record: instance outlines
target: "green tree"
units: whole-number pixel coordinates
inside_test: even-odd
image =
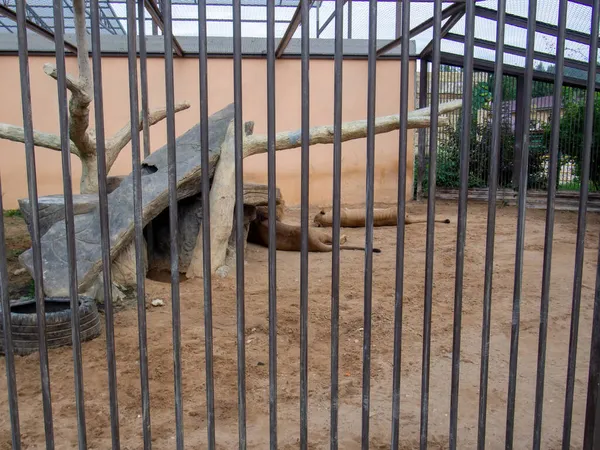
[[[584,132],[586,116],[586,107],[585,92],[579,89],[563,88],[563,113],[560,121],[559,138],[559,154],[561,158],[573,161],[575,168],[575,175],[579,181],[582,175],[581,169],[584,146]],[[594,121],[592,141],[590,172],[590,188],[594,190],[600,189],[600,96],[596,92],[594,104]],[[550,151],[551,129],[548,125],[545,129],[545,143]]]

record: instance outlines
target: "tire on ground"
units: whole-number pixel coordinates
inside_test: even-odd
[[[39,350],[38,327],[35,299],[27,299],[11,302],[11,326],[12,344],[14,355],[25,355],[33,353]],[[46,343],[48,348],[54,348],[72,345],[72,332],[70,298],[45,298]],[[94,299],[80,296],[79,301],[80,341],[86,341],[96,338],[101,332],[100,316]],[[5,354],[4,335],[3,325],[0,320],[0,354]]]

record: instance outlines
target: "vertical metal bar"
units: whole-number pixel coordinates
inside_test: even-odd
[[[402,6],[404,2],[397,2],[396,4],[395,17],[395,38],[397,39],[401,37],[402,33],[403,26],[402,17],[402,12],[403,8]],[[403,28],[406,29],[408,28]]]
[[[319,1],[317,1],[315,7],[316,5],[316,37],[319,38],[320,34],[320,10],[321,2]]]
[[[348,6],[348,39],[352,39],[352,6],[353,0],[348,0],[347,4]]]
[[[199,0],[198,5],[199,47],[199,77],[200,83],[199,87],[200,97],[201,159],[202,191],[202,226],[203,272],[205,347],[206,370],[207,422],[208,446],[211,450],[215,448],[215,426],[214,393],[213,348],[212,301],[212,294],[210,224],[210,182],[209,159],[208,113],[207,42],[206,0]]]
[[[65,53],[63,45],[56,45],[57,88],[62,170],[64,201],[64,211],[67,246],[67,256],[69,268],[69,291],[72,326],[72,337],[76,407],[78,436],[78,445],[80,449],[86,449],[87,443],[85,425],[85,415],[83,381],[83,372],[81,358],[79,303],[75,241],[74,214],[71,170],[70,161],[70,150],[69,121],[67,100]],[[57,42],[64,39],[64,30],[63,7],[59,2],[54,2],[54,23]],[[74,7],[80,12],[84,13],[84,4],[77,2]]]
[[[416,199],[420,202],[423,198],[423,183],[425,171],[426,129],[418,129],[418,161],[417,178]],[[426,107],[428,94],[428,63],[426,59],[420,59],[419,88],[419,107],[422,108]]]
[[[520,308],[522,289],[524,244],[525,234],[526,199],[528,183],[529,139],[533,74],[533,64],[537,0],[529,0],[525,70],[523,94],[521,98],[523,107],[521,119],[523,128],[518,189],[518,209],[516,247],[511,336],[506,429],[506,437],[505,446],[507,450],[511,450],[513,445],[514,423],[516,392],[520,315]]]
[[[377,0],[369,0],[369,7],[368,69],[367,120],[366,185],[365,258],[364,285],[364,315],[363,338],[363,364],[362,417],[362,450],[368,450],[369,446],[370,385],[371,360],[371,343],[372,287],[373,256],[374,198],[374,163],[375,135],[374,131],[375,121],[376,86],[376,48],[377,26]]]
[[[467,211],[469,180],[469,161],[472,119],[473,75],[475,13],[475,4],[469,0],[466,4],[465,19],[465,61],[463,73],[463,99],[461,133],[460,174],[460,183],[458,207],[455,284],[453,336],[451,388],[449,437],[449,446],[451,450],[456,449],[460,371],[460,357],[464,266],[465,248],[467,221]]]
[[[147,59],[146,37],[145,24],[145,1],[138,1],[139,47],[140,71],[140,87],[142,102],[142,109],[141,113],[142,119],[143,149],[144,158],[149,157],[151,150],[149,117],[148,94]],[[146,225],[147,240],[146,238],[147,254],[151,257],[153,254],[154,234],[151,222]]]
[[[32,228],[33,276],[34,280],[38,331],[40,367],[45,436],[47,450],[54,450],[54,436],[51,397],[46,334],[45,301],[43,287],[43,270],[42,265],[39,220],[39,211],[37,187],[35,153],[33,134],[29,70],[27,60],[26,20],[25,11],[21,9],[24,5],[18,4],[17,12],[18,16],[17,24],[19,32],[19,54],[22,102],[27,172],[28,194],[32,210]],[[57,51],[62,45],[56,44]],[[55,22],[58,20],[55,13]],[[58,5],[61,9],[62,14],[62,6]],[[56,1],[54,7],[57,8]],[[62,15],[60,21],[62,25]]]
[[[477,450],[484,450],[485,446],[488,386],[489,366],[489,350],[490,338],[492,293],[496,223],[496,210],[499,169],[499,158],[501,146],[501,135],[503,92],[503,62],[506,8],[506,0],[499,0],[496,33],[496,49],[495,58],[492,127],[492,138],[489,171],[488,210],[486,244],[483,308],[480,377],[478,431]]]
[[[173,343],[174,381],[176,428],[176,444],[178,450],[182,450],[184,446],[182,391],[181,343],[180,291],[179,280],[178,228],[178,218],[175,131],[174,102],[173,44],[172,21],[171,0],[163,0],[164,37],[166,97],[167,121],[168,171],[169,193],[169,219],[171,262],[172,327]]]
[[[128,33],[128,61],[129,77],[131,136],[133,180],[133,204],[136,259],[136,283],[138,326],[139,361],[142,398],[142,430],[145,449],[150,449],[152,445],[151,438],[151,428],[148,367],[145,278],[142,268],[144,264],[143,257],[144,242],[143,231],[140,151],[138,102],[137,89],[138,89],[136,51],[136,37],[134,33]],[[147,94],[145,38],[140,34],[140,69],[142,80],[142,124],[144,132],[144,154],[149,153],[149,126],[147,120]],[[135,30],[135,2],[128,2],[127,9],[128,30]],[[104,158],[100,158],[98,165],[102,164],[102,173],[99,171],[100,183],[106,183],[106,171]],[[106,225],[106,244],[107,250],[105,268],[110,266],[108,225]],[[140,24],[143,20],[143,2],[138,2],[138,12]],[[100,50],[100,34],[97,38],[98,46],[97,64],[100,68],[101,57]],[[105,294],[111,291],[110,276],[105,281]],[[148,254],[151,255],[152,235],[148,236]],[[98,81],[95,86],[101,85],[101,73],[99,69],[98,74]],[[102,121],[103,128],[103,112],[101,108],[97,113]],[[104,132],[102,128],[102,153],[104,153]],[[102,202],[106,195],[104,187],[100,197]],[[108,213],[106,209],[106,214],[101,213],[101,221]],[[98,95],[101,101],[101,90]]]
[[[333,208],[332,251],[331,312],[331,396],[330,419],[330,450],[338,450],[338,424],[339,392],[339,303],[340,281],[340,245],[341,223],[340,219],[341,207],[341,145],[343,74],[343,14],[344,0],[336,0],[335,6],[334,79],[334,125],[333,178]]]
[[[442,5],[440,0],[434,0],[434,7],[433,47],[432,66],[431,120],[430,125],[428,194],[427,211],[426,260],[423,336],[421,398],[420,437],[420,448],[423,450],[427,448],[430,359],[431,325],[433,286],[434,243],[435,223],[435,205],[437,144],[438,132],[439,88],[440,53],[441,41],[441,21]]]
[[[392,426],[391,449],[399,449],[400,413],[401,366],[402,323],[403,313],[405,237],[406,189],[407,149],[408,143],[407,124],[409,93],[409,52],[410,38],[409,33],[403,33],[401,44],[401,69],[400,92],[400,116],[398,170],[397,227],[396,252],[395,302],[394,317],[394,341],[393,374],[392,417]],[[399,14],[402,19],[401,30],[408,30],[410,25],[410,0],[403,0],[402,9]]]
[[[600,20],[600,0],[595,0],[592,5],[591,35],[590,35],[586,99],[586,112],[584,128],[584,141],[581,171],[581,179],[576,246],[571,319],[567,381],[565,400],[565,409],[563,431],[563,450],[570,448],[570,444],[575,377],[578,337],[579,320],[584,260],[586,223],[590,175],[591,154],[594,126],[595,95],[598,45],[597,32]]]
[[[152,34],[154,35],[158,35],[160,31],[158,27],[158,25],[155,20],[152,20]],[[162,10],[161,9],[161,1],[158,1],[156,4],[158,11]]]
[[[537,373],[534,419],[533,450],[539,450],[541,446],[541,430],[543,415],[543,403],[545,372],[546,350],[548,312],[550,299],[550,291],[552,251],[555,211],[555,200],[557,185],[558,150],[561,114],[563,75],[563,70],[556,70],[555,74],[553,100],[552,121],[551,125],[552,129],[550,148],[550,156],[546,216],[544,253],[540,310],[540,316]],[[562,68],[564,64],[564,57],[568,0],[560,0],[559,5],[556,67]]]
[[[22,106],[29,196],[32,212],[33,231],[32,244],[34,251],[34,279],[41,280],[41,260],[39,252],[40,243],[39,236],[39,213],[37,197],[37,189],[31,106],[30,79],[29,73],[25,2],[17,2],[16,7],[18,46]],[[8,286],[8,271],[6,257],[5,237],[3,216],[2,189],[0,179],[0,294],[4,343],[5,364],[11,431],[12,449],[20,450],[21,444],[17,389],[12,338],[11,313]],[[36,281],[36,299],[41,288]],[[42,385],[44,382],[44,369],[42,369]],[[40,346],[45,345],[45,341],[40,340]],[[46,420],[46,407],[44,403],[44,411]],[[40,358],[43,356],[40,348]],[[50,411],[50,421],[52,416]]]
[[[143,1],[138,1],[139,54],[140,56],[140,86],[142,101],[142,121],[143,143],[143,151],[144,157],[148,157],[150,153],[150,134],[148,122],[149,109],[148,106],[148,90],[147,67],[146,35],[145,32],[145,9]]]
[[[8,288],[8,273],[6,255],[4,220],[3,214],[0,214],[0,310],[2,317],[3,338],[8,398],[11,427],[11,432],[12,448],[15,450],[21,450],[21,445],[18,400],[13,349],[12,338],[11,315]],[[0,180],[0,211],[3,211],[1,178]]]
[[[234,136],[235,142],[235,184],[236,196],[235,200],[236,226],[236,273],[237,321],[238,397],[239,447],[242,450],[246,448],[246,391],[245,368],[245,332],[244,245],[243,178],[243,147],[242,98],[241,15],[241,0],[233,0],[233,44],[234,74],[234,110],[235,132]]]
[[[267,105],[268,173],[268,227],[269,233],[268,240],[269,290],[269,397],[270,419],[270,450],[277,450],[277,296],[276,255],[276,154],[275,143],[276,139],[275,90],[275,6],[274,2],[267,2]]]
[[[525,79],[522,75],[516,76],[516,93],[517,93],[515,101],[515,138],[513,162],[512,185],[513,189],[519,189],[519,175],[521,171],[521,164],[523,149],[525,144],[524,139],[524,131],[526,126],[529,127],[529,118],[524,116],[524,102],[528,101],[524,98],[525,84]]]
[[[309,162],[310,112],[309,107],[310,103],[309,74],[309,20],[310,2],[306,0],[301,0],[301,6],[301,234],[300,295],[300,450],[307,450],[307,440],[308,436],[307,421],[308,387],[308,238],[309,216]]]
[[[599,243],[594,304],[592,326],[592,331],[588,383],[588,388],[584,434],[583,450],[591,450],[597,448],[600,443],[600,397],[599,393],[600,387],[600,245]]]

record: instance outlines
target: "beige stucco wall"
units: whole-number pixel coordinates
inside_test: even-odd
[[[105,124],[107,138],[129,121],[127,58],[122,57],[105,57],[103,61]],[[276,62],[276,118],[278,131],[299,129],[301,122],[301,97],[300,60],[285,59]],[[56,82],[42,72],[43,63],[52,62],[52,57],[32,56],[30,60],[31,89],[34,127],[39,131],[57,133],[58,126]],[[262,59],[248,59],[243,61],[243,120],[255,120],[255,134],[266,133],[267,104],[266,61]],[[3,140],[0,144],[0,171],[2,178],[4,208],[17,208],[17,199],[27,196],[24,145]],[[312,60],[310,64],[310,102],[311,126],[331,124],[333,120],[333,60]],[[191,101],[191,108],[176,115],[176,134],[181,134],[199,121],[199,91],[197,58],[175,59],[175,101]],[[397,193],[398,132],[376,136],[376,153],[375,200],[379,202],[395,202]],[[365,201],[365,175],[366,139],[344,142],[342,162],[342,201],[346,203],[360,203]],[[346,60],[344,64],[343,93],[343,121],[366,119],[367,85],[367,60]],[[310,161],[310,203],[324,206],[330,205],[332,201],[332,145],[311,146]],[[18,59],[12,56],[0,57],[0,82],[3,88],[0,122],[22,125]],[[231,59],[210,59],[208,76],[209,90],[209,113],[215,112],[233,101],[233,68]],[[377,115],[395,114],[399,109],[399,79],[400,63],[396,61],[378,61],[377,66]],[[277,183],[288,205],[300,204],[300,149],[277,153]],[[62,172],[59,152],[36,147],[39,195],[62,193]],[[165,103],[164,60],[152,57],[148,62],[150,107],[162,107]],[[244,160],[245,181],[267,183],[267,161],[265,153]],[[126,146],[111,170],[111,175],[128,174],[131,169],[131,149]],[[153,151],[166,143],[166,120],[151,128],[151,142]],[[72,156],[73,187],[78,192],[81,168],[78,159]],[[409,195],[412,182],[413,140],[410,136],[407,181]],[[75,58],[67,58],[67,70],[76,74]],[[411,76],[409,111],[413,109],[413,81]]]

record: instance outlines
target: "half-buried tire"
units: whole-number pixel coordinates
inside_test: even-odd
[[[11,302],[11,313],[12,343],[14,354],[19,355],[25,355],[33,353],[39,350],[38,328],[35,299],[25,299]],[[45,298],[46,342],[48,348],[54,348],[72,345],[72,325],[71,321],[72,313],[69,298]],[[79,302],[80,340],[83,342],[97,337],[101,332],[100,318],[96,304],[92,298],[80,297]],[[5,354],[4,335],[3,325],[0,321],[0,354]]]

